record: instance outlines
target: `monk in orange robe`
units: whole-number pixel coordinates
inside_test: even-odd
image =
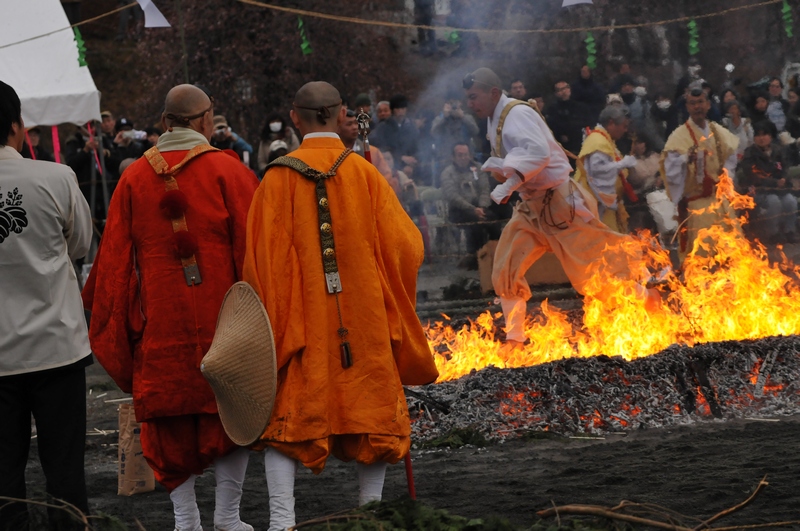
[[[424,332],[415,313],[416,277],[424,256],[421,236],[384,177],[370,163],[346,149],[335,131],[346,115],[338,90],[325,82],[305,84],[296,94],[290,118],[303,135],[301,147],[290,155],[297,160],[274,160],[258,189],[249,214],[244,276],[260,295],[274,328],[278,374],[277,397],[269,424],[254,449],[265,449],[265,466],[270,498],[270,531],[294,526],[294,476],[298,462],[319,474],[329,455],[357,462],[361,504],[380,499],[386,466],[403,458],[410,449],[410,422],[402,385],[432,383],[438,375]],[[298,171],[305,165],[327,175],[320,184]]]
[[[222,299],[230,286],[242,278],[247,212],[258,182],[254,175],[237,159],[209,146],[214,104],[202,90],[190,85],[180,85],[168,92],[162,124],[167,132],[159,138],[158,144],[124,171],[113,195],[102,241],[83,295],[85,307],[92,312],[89,334],[92,350],[105,369],[124,392],[132,393],[137,420],[142,422],[141,439],[143,452],[158,481],[166,487],[173,502],[177,529],[184,531],[201,530],[200,516],[195,499],[195,478],[213,463],[217,482],[214,529],[233,531],[252,531],[252,527],[239,520],[239,506],[249,450],[239,448],[226,436],[218,414],[214,394],[198,368],[211,344]]]

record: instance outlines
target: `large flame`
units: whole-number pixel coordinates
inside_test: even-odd
[[[669,272],[660,287],[664,302],[660,308],[646,310],[642,287],[655,271],[662,271],[670,265],[669,254],[648,233],[633,237],[620,248],[607,249],[597,264],[592,280],[585,289],[583,326],[574,325],[565,313],[542,302],[540,315],[527,318],[525,333],[530,345],[513,347],[495,340],[494,317],[488,311],[457,330],[441,320],[428,327],[427,332],[440,374],[440,381],[451,380],[490,365],[502,368],[524,367],[570,357],[585,357],[605,354],[631,360],[658,352],[675,343],[692,345],[705,342],[746,339],[800,333],[800,287],[791,277],[800,278],[800,268],[790,263],[782,253],[782,263],[771,265],[765,249],[760,243],[752,244],[741,235],[740,227],[746,219],[733,219],[699,232],[693,250],[684,262],[681,277]],[[728,174],[721,176],[715,200],[709,208],[720,209],[726,200],[734,209],[753,209],[753,198],[735,193]],[[604,272],[613,260],[627,260],[630,271],[640,272],[638,278],[620,279]]]

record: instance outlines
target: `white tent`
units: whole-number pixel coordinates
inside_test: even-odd
[[[0,79],[14,88],[21,100],[22,116],[26,126],[72,123],[82,124],[92,120],[100,120],[100,96],[87,66],[79,66],[79,55],[72,30],[59,0],[25,0],[13,2],[0,19]]]

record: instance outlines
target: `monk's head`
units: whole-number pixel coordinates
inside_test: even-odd
[[[210,140],[213,130],[213,100],[201,89],[195,85],[184,84],[171,88],[166,97],[164,111],[162,115],[162,127],[171,132],[173,127],[182,127],[191,129],[200,133]]]
[[[468,106],[476,115],[480,119],[484,119],[492,116],[502,94],[501,80],[490,68],[478,68],[478,69],[464,77],[462,84],[466,92]]]
[[[303,85],[296,94],[290,116],[296,128],[304,135],[311,132],[337,132],[338,124],[345,119],[346,109],[342,104],[342,100],[339,91],[327,82],[315,81]]]

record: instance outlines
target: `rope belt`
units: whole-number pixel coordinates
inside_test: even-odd
[[[335,176],[339,166],[353,151],[347,148],[337,159],[332,167],[325,173],[310,167],[302,160],[289,156],[279,157],[267,166],[267,170],[274,166],[287,167],[296,171],[306,178],[314,182],[316,195],[323,269],[325,276],[327,291],[335,296],[336,304],[340,327],[337,331],[340,338],[340,350],[342,367],[346,369],[353,365],[350,345],[346,338],[348,331],[343,322],[338,295],[342,290],[342,286],[336,256],[329,203],[326,186],[327,179]]]

